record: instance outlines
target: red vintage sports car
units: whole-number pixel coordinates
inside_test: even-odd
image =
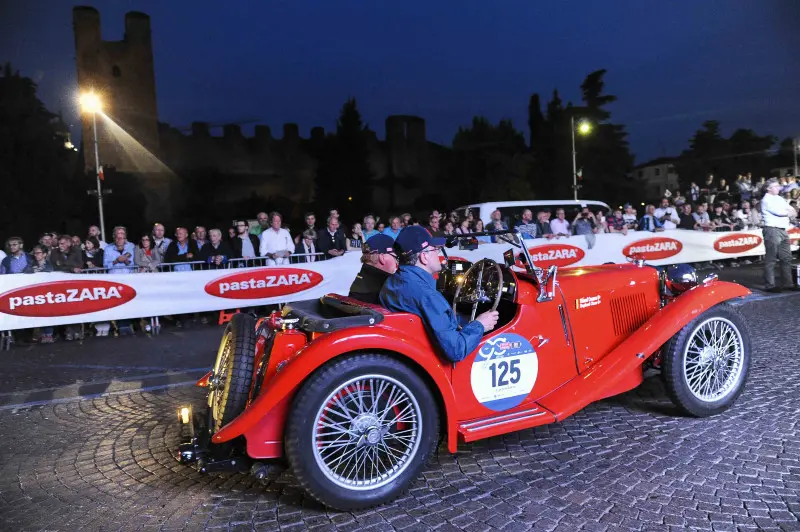
[[[701,281],[689,265],[655,268],[635,259],[629,264],[542,270],[535,267],[524,245],[506,252],[504,266],[486,258],[471,264],[452,258],[439,276],[438,287],[458,311],[473,315],[491,307],[501,315],[497,327],[485,335],[478,348],[460,363],[450,363],[437,352],[418,316],[390,311],[337,295],[290,305],[264,319],[238,313],[225,329],[214,368],[197,383],[208,390],[208,410],[196,413],[184,406],[179,414],[190,439],[178,449],[177,458],[204,471],[249,470],[261,478],[285,458],[308,493],[331,508],[350,510],[386,503],[399,495],[417,475],[443,436],[453,454],[458,444],[560,421],[591,403],[633,389],[643,381],[645,369],[660,370],[671,399],[684,413],[702,418],[728,409],[745,388],[751,357],[750,333],[739,311],[725,302],[751,293],[746,288],[711,277]]]

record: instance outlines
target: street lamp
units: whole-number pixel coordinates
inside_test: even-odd
[[[84,112],[91,113],[92,117],[93,131],[93,139],[96,169],[96,180],[101,237],[102,241],[106,241],[102,192],[100,176],[101,172],[99,160],[98,142],[96,122],[96,114],[102,110],[101,102],[98,96],[93,91],[91,92],[82,94],[80,98],[80,104]]]
[[[573,173],[573,181],[574,201],[578,199],[577,171],[576,158],[575,132],[576,130],[574,116],[570,116],[571,124],[572,153]],[[589,134],[591,132],[592,126],[590,122],[586,120],[581,120],[578,125],[577,129],[580,134],[585,135]]]

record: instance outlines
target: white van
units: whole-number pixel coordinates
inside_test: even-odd
[[[482,219],[486,225],[491,218],[491,213],[498,208],[501,212],[502,218],[507,227],[512,227],[521,217],[522,212],[526,209],[531,209],[535,221],[538,211],[549,211],[553,220],[556,210],[560,208],[564,209],[567,221],[572,222],[579,211],[587,207],[595,214],[601,209],[607,217],[611,209],[608,204],[599,201],[589,200],[530,200],[526,201],[504,201],[480,203],[458,208],[459,215],[469,209],[475,219]]]

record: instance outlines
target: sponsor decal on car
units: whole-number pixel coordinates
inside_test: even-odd
[[[759,246],[763,240],[761,236],[750,234],[733,233],[719,238],[714,242],[713,246],[716,251],[723,253],[728,253],[733,254],[742,253],[753,249]]]
[[[583,297],[575,300],[575,308],[579,310],[579,309],[583,309],[588,307],[597,306],[601,304],[601,298],[600,294],[595,296],[591,296]]]
[[[652,237],[633,242],[624,248],[622,252],[626,257],[633,257],[646,260],[655,260],[669,258],[681,252],[683,245],[681,242],[675,239],[666,237]]]
[[[550,244],[529,248],[530,258],[536,266],[545,268],[554,265],[561,267],[568,266],[578,262],[584,258],[585,254],[584,250],[578,247],[567,244]]]
[[[0,312],[10,315],[28,317],[58,317],[85,314],[107,310],[121,305],[130,301],[136,297],[136,291],[130,286],[116,282],[85,279],[87,280],[73,280],[57,281],[22,287],[0,294]]]
[[[206,284],[205,292],[212,296],[229,299],[259,299],[275,297],[301,292],[322,283],[323,277],[320,273],[314,271],[296,268],[264,268],[256,270],[249,270],[244,272],[231,274],[215,279]]]

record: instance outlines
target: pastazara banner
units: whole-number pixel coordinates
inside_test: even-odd
[[[0,331],[34,327],[172,315],[259,306],[318,298],[329,293],[347,294],[360,268],[360,252],[355,251],[331,260],[285,266],[225,269],[200,271],[128,274],[80,274],[52,273],[0,275]],[[539,239],[525,241],[534,263],[543,268],[551,266],[566,267],[622,263],[631,255],[641,258],[654,265],[701,262],[764,254],[763,236],[760,230],[718,233],[675,230],[658,233],[634,232],[626,234],[600,234],[592,238],[577,236],[549,240]],[[477,250],[448,249],[449,255],[474,262],[482,258],[491,258],[502,263],[504,252],[511,247],[508,243],[480,244]]]

